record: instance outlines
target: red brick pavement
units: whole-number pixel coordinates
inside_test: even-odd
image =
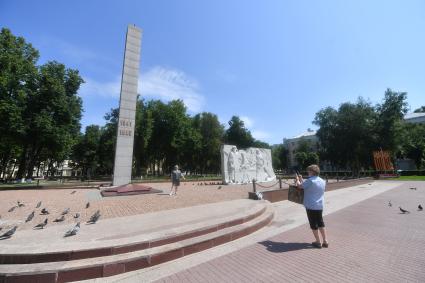
[[[99,209],[102,215],[102,219],[126,216],[179,208],[231,200],[247,198],[248,191],[252,190],[252,185],[238,186],[221,186],[216,185],[202,186],[192,185],[192,183],[185,183],[180,188],[177,196],[171,197],[167,194],[170,188],[170,183],[157,183],[152,185],[154,188],[164,190],[164,194],[152,194],[128,196],[110,197],[101,198],[99,189],[75,189],[77,193],[71,194],[74,189],[64,189],[40,190],[35,189],[19,190],[0,190],[0,227],[3,228],[13,226],[15,222],[19,221],[19,229],[30,229],[35,225],[43,221],[47,217],[40,214],[40,210],[45,207],[50,211],[49,222],[61,215],[60,214],[63,210],[69,207],[72,214],[80,213],[82,221],[86,221],[95,211]],[[17,205],[17,199],[25,204],[25,207],[17,208],[12,212],[8,212],[9,208]],[[27,223],[23,222],[34,209],[36,213],[34,219]],[[67,216],[64,223],[72,223],[76,221],[71,216]],[[34,208],[39,201],[43,201],[41,207],[37,209]],[[88,210],[84,207],[89,200],[91,204]],[[52,222],[48,225],[57,225]]]
[[[51,214],[48,217],[50,222],[48,225],[57,225],[51,221],[60,216],[61,212],[66,208],[70,208],[70,214],[80,213],[82,221],[86,221],[95,211],[99,209],[102,215],[102,219],[126,216],[179,208],[231,200],[247,198],[249,191],[252,191],[252,184],[227,186],[213,185],[204,185],[205,182],[183,182],[178,191],[177,196],[171,197],[167,194],[170,189],[171,183],[156,183],[146,184],[165,192],[161,194],[148,194],[128,196],[110,197],[101,198],[99,189],[76,189],[72,188],[56,189],[34,189],[4,190],[0,188],[0,228],[6,229],[17,224],[19,225],[19,230],[26,229],[31,229],[35,225],[43,221],[47,217],[39,214],[42,208],[47,208]],[[22,207],[11,212],[7,212],[12,206],[16,206],[18,200],[24,203],[26,207]],[[23,222],[34,209],[36,213],[33,220],[27,223]],[[72,223],[76,221],[69,214],[63,223]],[[331,186],[345,186],[350,185],[350,182],[340,182]],[[278,189],[277,182],[271,182],[263,185],[269,185],[274,184],[273,188]],[[35,210],[35,207],[38,201],[42,201],[41,207]],[[89,200],[91,204],[88,210],[84,207]],[[357,183],[369,182],[369,180],[363,181],[353,181]],[[263,191],[260,187],[258,191]],[[70,193],[75,190],[75,194]]]
[[[309,227],[305,225],[283,233],[265,241],[218,258],[160,280],[160,282],[425,282],[425,211],[420,212],[416,210],[419,203],[425,204],[425,182],[417,182],[418,191],[408,189],[409,185],[405,185],[354,205],[327,216],[325,220],[328,230],[331,246],[327,249],[313,249],[309,244],[313,240]],[[411,214],[399,214],[398,205],[410,210]],[[392,200],[393,207],[388,207],[388,200]]]

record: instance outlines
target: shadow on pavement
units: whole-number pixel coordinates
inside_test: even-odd
[[[267,249],[268,251],[276,253],[279,253],[292,251],[304,249],[312,249],[314,248],[311,243],[292,243],[276,242],[268,240],[266,241],[260,242],[258,243],[264,245]]]

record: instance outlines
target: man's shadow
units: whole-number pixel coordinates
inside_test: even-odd
[[[267,249],[268,251],[276,253],[288,252],[297,250],[308,249],[312,249],[314,248],[311,243],[292,243],[276,242],[268,240],[267,241],[259,242],[260,244],[264,245]]]

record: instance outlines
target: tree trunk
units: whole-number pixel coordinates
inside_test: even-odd
[[[6,180],[5,175],[7,172],[7,167],[11,156],[10,152],[4,155],[1,161],[0,168],[0,176],[3,176],[4,180],[5,178]]]
[[[9,179],[13,179],[14,172],[16,167],[17,162],[15,161],[14,160],[12,169],[13,170],[9,171],[8,177]]]
[[[38,162],[36,176],[39,177],[40,168],[41,162]]]
[[[29,159],[27,171],[27,177],[28,179],[32,179],[35,165],[36,165],[37,160],[41,151],[41,148],[39,147],[37,148],[36,149],[34,145],[32,152],[31,151],[31,156],[29,156]]]
[[[17,180],[18,179],[22,179],[26,172],[27,164],[27,154],[28,148],[26,144],[23,148],[23,150],[20,157],[19,158],[19,166],[18,171],[16,175]]]

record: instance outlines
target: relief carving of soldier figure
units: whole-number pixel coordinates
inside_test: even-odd
[[[236,183],[236,174],[237,156],[237,150],[236,146],[233,146],[228,156],[228,164],[229,182],[232,183]]]

